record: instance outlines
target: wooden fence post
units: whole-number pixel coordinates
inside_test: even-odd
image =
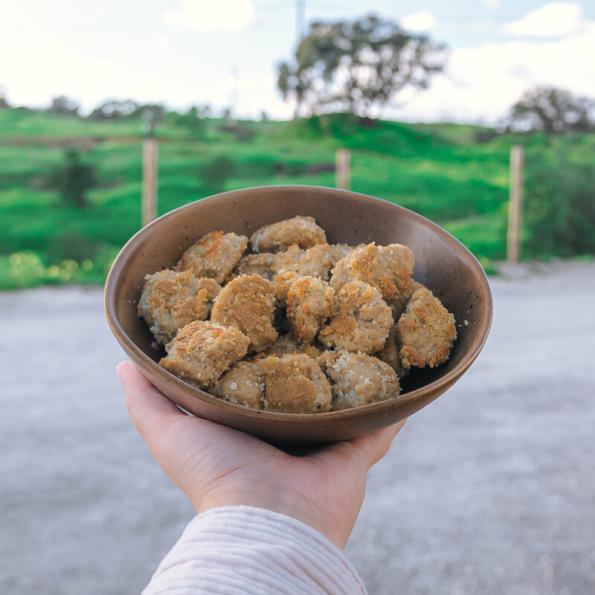
[[[507,258],[508,262],[514,264],[518,263],[520,255],[521,228],[522,226],[522,180],[524,156],[523,155],[523,147],[519,145],[515,145],[511,148],[510,155],[510,181],[509,194],[508,217],[507,244]]]
[[[350,150],[340,149],[336,153],[336,187],[342,189],[350,189]]]
[[[146,138],[143,143],[143,177],[142,200],[142,225],[146,225],[155,219],[157,214],[157,172],[158,144],[156,138]]]

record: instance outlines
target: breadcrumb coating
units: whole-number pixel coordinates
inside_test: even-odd
[[[326,235],[324,230],[316,224],[315,218],[308,216],[298,216],[268,225],[262,227],[252,234],[250,241],[253,252],[277,252],[295,244],[301,248],[308,248],[317,244],[326,243]]]
[[[265,378],[265,389],[264,410],[292,413],[316,413],[330,410],[332,401],[331,386],[316,360],[300,353],[293,355],[286,355],[279,358],[273,355],[258,362],[264,372]]]
[[[250,350],[256,352],[263,351],[275,341],[278,335],[273,323],[275,312],[275,290],[273,284],[258,275],[243,275],[232,280],[222,289],[215,300],[212,310],[211,320],[220,324],[237,328],[250,338]]]
[[[232,364],[241,359],[246,355],[250,339],[235,328],[229,328],[210,321],[194,321],[180,329],[173,340],[166,345],[167,356],[160,360],[160,365],[171,372],[204,388],[216,382],[219,378]]]
[[[345,257],[353,249],[347,246],[338,244],[333,245],[325,244],[318,244],[310,248],[304,250],[295,245],[290,246],[286,251],[275,254],[271,265],[271,269],[274,274],[291,271],[301,276],[310,276],[319,278],[328,281],[332,269],[338,261]]]
[[[397,337],[396,325],[393,323],[388,337],[382,350],[374,354],[377,358],[391,366],[401,380],[408,375],[409,369],[402,366],[399,354],[399,347]]]
[[[408,247],[400,244],[391,244],[387,246],[378,246],[373,243],[356,248],[348,255],[337,263],[333,270],[331,281],[331,286],[337,291],[351,280],[356,279],[368,283],[380,291],[384,300],[390,305],[395,307],[395,317],[400,314],[406,302],[406,297],[410,291],[414,266],[414,255]]]
[[[297,343],[290,332],[289,334],[280,335],[278,338],[266,351],[259,353],[254,357],[255,361],[271,356],[275,356],[280,357],[284,355],[295,354],[304,354],[314,359],[317,359],[321,353],[320,349],[311,344]]]
[[[215,279],[219,284],[223,284],[238,263],[248,244],[248,238],[234,233],[226,233],[222,231],[214,231],[205,235],[184,252],[177,265],[177,271],[184,271],[189,270],[199,277],[207,277]]]
[[[260,366],[256,362],[243,361],[239,361],[230,368],[219,380],[213,388],[214,394],[230,402],[256,409],[262,408],[261,403],[264,393],[264,375]]]
[[[377,358],[361,353],[337,352],[326,352],[319,359],[321,365],[332,382],[333,400],[332,410],[338,410],[360,406],[396,397],[400,394],[399,378],[391,367]]]
[[[397,339],[400,346],[399,354],[403,367],[435,367],[448,360],[453,343],[457,336],[454,317],[433,294],[429,289],[422,287],[413,293],[404,312],[397,322]]]
[[[333,308],[334,290],[326,283],[320,279],[306,276],[298,278],[291,284],[287,293],[287,316],[290,328],[296,341],[303,343],[311,343],[315,338],[324,322],[331,316]]]
[[[145,284],[138,305],[138,315],[144,318],[158,343],[165,344],[174,337],[178,329],[195,320],[204,320],[208,318],[213,301],[221,288],[215,280],[207,278],[197,278],[190,271],[180,272],[166,269],[145,277]]]
[[[318,337],[319,341],[327,347],[341,349],[346,351],[372,353],[382,349],[389,334],[390,329],[393,322],[391,309],[384,301],[379,291],[374,287],[361,281],[350,281],[341,288],[335,296],[333,314],[330,323],[319,332]]]

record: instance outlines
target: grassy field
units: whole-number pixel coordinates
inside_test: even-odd
[[[336,148],[345,147],[352,151],[352,189],[404,205],[440,223],[472,249],[486,267],[505,255],[505,236],[509,150],[512,143],[523,142],[529,161],[551,150],[575,151],[579,155],[593,155],[595,135],[578,135],[562,137],[500,135],[489,139],[489,130],[465,125],[413,125],[384,121],[365,128],[341,117],[293,122],[242,122],[243,136],[224,128],[222,120],[209,120],[204,137],[197,141],[186,128],[176,123],[176,115],[168,115],[157,131],[160,139],[159,183],[159,214],[207,195],[198,173],[201,165],[216,156],[226,155],[234,162],[234,172],[224,189],[271,184],[334,185],[333,161]],[[69,282],[100,283],[118,248],[140,227],[141,161],[142,126],[139,119],[99,122],[45,113],[0,108],[0,289]],[[47,187],[48,171],[61,161],[64,150],[71,145],[81,148],[84,160],[97,166],[100,185],[89,193],[91,205],[85,209],[64,206],[57,193]]]

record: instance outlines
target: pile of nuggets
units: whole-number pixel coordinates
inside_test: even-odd
[[[410,249],[402,244],[351,246],[327,243],[325,232],[312,217],[298,216],[260,228],[250,237],[219,231],[210,232],[185,251],[174,270],[167,269],[148,276],[137,308],[159,344],[164,345],[167,355],[159,362],[165,369],[225,400],[248,407],[276,412],[313,413],[350,408],[400,396],[400,382],[413,368],[434,367],[446,362],[456,335],[455,319],[431,291],[413,279],[414,258]]]

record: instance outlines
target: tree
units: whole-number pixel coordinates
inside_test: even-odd
[[[539,130],[550,133],[562,133],[570,131],[586,131],[595,129],[595,101],[591,98],[575,96],[566,90],[550,87],[538,87],[524,93],[520,99],[512,107],[506,123],[509,130],[524,132]]]
[[[199,176],[204,187],[207,192],[212,193],[223,191],[228,178],[233,174],[235,168],[232,160],[228,157],[224,155],[220,155],[202,165],[199,171]]]
[[[185,128],[194,139],[203,139],[206,135],[206,120],[210,112],[210,106],[191,106],[186,112],[176,115],[175,122],[178,126]]]
[[[293,59],[279,64],[277,74],[277,87],[284,99],[293,98],[296,102],[296,116],[302,107],[306,107],[310,113],[320,113],[344,110],[354,115],[369,116],[372,110],[382,108],[406,87],[427,88],[432,75],[443,70],[445,59],[443,45],[432,42],[427,36],[408,33],[391,20],[384,20],[373,14],[353,21],[315,22],[311,24],[309,32],[300,42]]]
[[[6,97],[6,93],[4,87],[3,88],[0,84],[0,109],[10,107],[10,105]]]
[[[97,177],[96,168],[90,164],[84,163],[81,159],[80,154],[77,150],[72,149],[65,151],[63,163],[55,168],[51,173],[50,178],[50,186],[59,191],[62,199],[65,204],[81,208],[84,208],[89,205],[86,197],[86,192],[97,184]]]
[[[118,100],[112,99],[104,102],[97,106],[89,115],[89,119],[98,120],[102,120],[119,119],[133,114],[139,107],[137,102],[131,99],[123,100]]]
[[[75,100],[66,96],[62,95],[53,98],[47,111],[58,114],[67,115],[73,115],[78,116],[80,107],[79,103]]]

